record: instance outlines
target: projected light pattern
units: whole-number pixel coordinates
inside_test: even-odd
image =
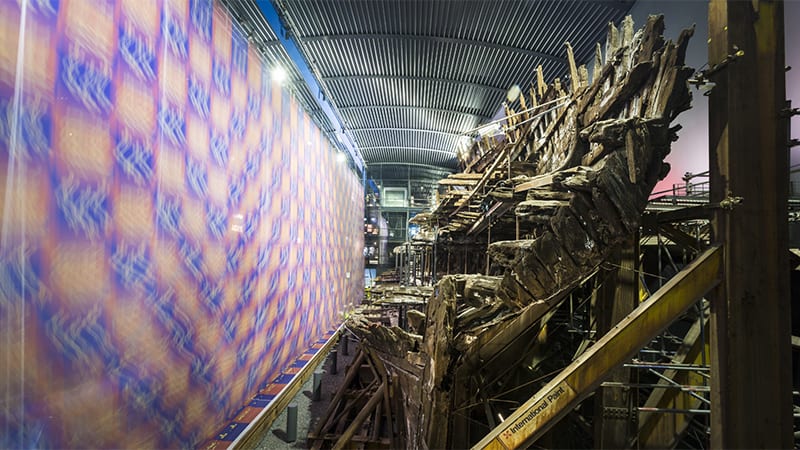
[[[100,447],[193,447],[215,433],[258,389],[341,322],[341,313],[361,297],[363,192],[360,180],[335,158],[335,151],[289,93],[270,80],[268,69],[221,6],[202,0],[0,0],[0,205],[2,209],[2,239],[0,246],[0,447],[75,448]]]

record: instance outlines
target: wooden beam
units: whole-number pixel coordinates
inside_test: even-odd
[[[548,186],[553,183],[553,176],[550,174],[547,174],[535,177],[534,177],[528,181],[519,184],[514,187],[514,192],[517,193],[528,191],[528,190],[541,187]]]
[[[500,164],[505,161],[505,157],[511,149],[507,143],[501,148],[491,166],[485,171],[475,187],[471,191],[465,202],[465,204],[469,203],[474,196],[478,194],[492,177],[495,171]],[[456,215],[463,207],[463,204],[450,214],[451,217]]]
[[[668,282],[649,299],[641,304],[615,327],[548,383],[504,421],[484,437],[473,449],[491,449],[504,450],[518,448],[533,442],[573,409],[601,383],[611,370],[624,362],[678,317],[690,306],[716,285],[722,258],[720,247],[715,247],[706,251]]]
[[[438,184],[442,186],[473,186],[477,184],[479,180],[471,179],[462,179],[446,178],[438,181]]]
[[[717,203],[730,196],[741,197],[742,203],[730,210],[718,209],[712,222],[714,238],[725,247],[723,282],[712,297],[712,387],[711,448],[790,448],[793,444],[793,427],[791,389],[790,311],[787,213],[788,172],[787,123],[778,113],[785,106],[785,76],[783,3],[779,1],[734,1],[712,0],[709,4],[709,50],[710,80],[716,84],[709,96],[710,202]]]
[[[340,437],[333,447],[333,450],[340,450],[344,448],[355,435],[355,434],[380,402],[384,400],[384,391],[386,388],[386,381],[384,381],[370,399],[364,408],[359,413]]]
[[[639,279],[638,275],[639,247],[638,233],[634,233],[630,243],[626,244],[620,252],[616,252],[618,266],[615,277],[608,279],[616,281],[613,289],[601,289],[597,291],[607,295],[598,295],[597,302],[594,306],[597,319],[597,336],[602,336],[608,332],[639,304]],[[627,409],[632,391],[609,387],[600,387],[595,394],[595,433],[594,448],[609,449],[626,447],[628,438],[633,432],[632,426],[633,422],[629,417],[606,414],[608,408]],[[631,381],[630,368],[618,367],[613,369],[607,379],[611,381],[626,383]]]
[[[358,373],[365,357],[365,353],[363,350],[359,350],[355,359],[351,364],[342,383],[340,388],[336,393],[333,399],[331,400],[330,405],[336,405],[340,402],[352,381]],[[329,407],[326,416],[321,419],[317,428],[313,433],[314,436],[321,436],[330,427],[333,422],[333,416],[335,411]]]
[[[324,360],[335,345],[342,331],[341,326],[330,339],[325,343],[292,380],[277,396],[242,432],[230,445],[228,449],[238,449],[253,448],[257,446],[264,434],[270,427],[274,421],[286,408],[302,387],[311,377],[315,369]]]
[[[479,180],[483,177],[483,173],[454,173],[456,174],[452,174],[448,175],[448,178],[452,179],[471,180]]]

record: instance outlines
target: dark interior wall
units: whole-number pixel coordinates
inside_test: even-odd
[[[359,301],[363,290],[363,188],[288,91],[270,81],[269,72],[227,13],[215,3],[196,0],[30,0],[24,14],[16,0],[0,0],[0,281],[0,448],[192,447],[208,437],[253,395],[325,332],[337,327],[345,310]]]

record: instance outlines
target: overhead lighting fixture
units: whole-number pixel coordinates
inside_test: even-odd
[[[336,160],[340,162],[344,162],[346,161],[346,157],[344,153],[340,152],[337,152],[336,156]]]
[[[283,67],[279,66],[272,67],[271,74],[272,80],[278,83],[283,83],[288,77],[287,73]]]
[[[521,93],[521,89],[518,85],[514,84],[507,92],[507,94],[506,98],[508,102],[508,103],[512,103],[518,99]]]

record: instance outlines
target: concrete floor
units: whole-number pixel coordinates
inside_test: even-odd
[[[315,402],[311,400],[313,385],[313,375],[291,402],[298,406],[297,421],[297,440],[293,442],[286,442],[287,413],[285,409],[273,423],[270,429],[263,436],[257,447],[259,449],[271,450],[286,449],[305,449],[310,447],[307,441],[307,435],[309,431],[314,429],[321,418],[325,415],[332,399],[342,383],[348,367],[351,363],[356,351],[356,343],[351,341],[349,347],[349,355],[343,355],[341,344],[337,346],[338,352],[338,370],[336,374],[331,374],[332,352],[316,370],[324,371],[321,386],[321,399]]]

